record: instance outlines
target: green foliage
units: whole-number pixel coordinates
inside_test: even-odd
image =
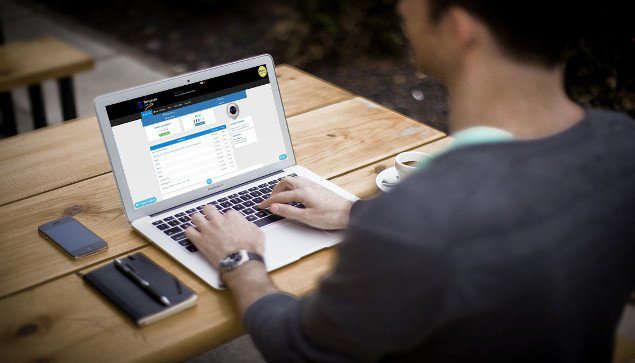
[[[404,57],[407,52],[408,46],[401,29],[399,17],[396,11],[397,0],[292,0],[277,8],[278,17],[271,34],[275,43],[276,53],[282,55],[283,61],[300,66],[306,66],[327,60],[336,60],[345,62],[363,55],[387,57]],[[584,106],[600,107],[626,112],[635,118],[635,86],[633,80],[635,57],[635,37],[631,34],[626,33],[618,35],[610,34],[582,39],[572,51],[567,67],[565,84],[570,97]]]
[[[569,96],[576,101],[584,106],[599,107],[619,111],[626,112],[635,118],[635,39],[627,33],[621,35],[588,37],[580,40],[571,55],[567,64],[565,83]]]
[[[401,55],[406,47],[406,42],[401,31],[399,18],[395,10],[396,0],[375,1],[371,0],[292,0],[281,6],[277,10],[279,16],[272,32],[278,50],[288,59],[292,59],[294,64],[305,65],[328,58],[336,57],[342,59],[349,59],[360,54],[381,55]]]

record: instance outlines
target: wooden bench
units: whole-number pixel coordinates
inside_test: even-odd
[[[12,99],[10,90],[21,87],[27,87],[35,128],[46,127],[46,119],[41,82],[51,79],[57,79],[62,109],[63,120],[73,119],[77,117],[72,77],[76,73],[92,69],[95,63],[91,56],[80,50],[52,37],[44,37],[30,41],[18,41],[0,45],[0,106],[3,116],[3,135],[8,136],[15,135],[17,131]]]

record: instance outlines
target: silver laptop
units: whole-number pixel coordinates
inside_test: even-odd
[[[99,124],[126,215],[133,228],[216,289],[222,286],[217,272],[186,237],[184,231],[191,223],[191,215],[209,205],[224,213],[231,209],[238,210],[246,220],[262,228],[266,236],[265,261],[269,272],[313,252],[333,245],[342,239],[341,233],[316,230],[279,217],[256,207],[259,202],[269,197],[272,190],[282,177],[299,175],[311,179],[352,201],[356,197],[307,169],[296,164],[271,56],[263,55],[97,97],[94,101]],[[302,203],[292,203],[302,209]]]

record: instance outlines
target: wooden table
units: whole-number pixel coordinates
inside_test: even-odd
[[[208,350],[241,334],[242,328],[229,293],[214,290],[132,230],[125,218],[95,118],[91,117],[36,131],[0,141],[0,303],[2,338],[0,345],[0,361],[50,360],[55,361],[117,361],[182,360]],[[408,150],[435,151],[447,147],[448,140],[443,133],[421,124],[292,67],[283,65],[276,68],[294,147],[299,162],[362,198],[369,198],[377,192],[374,182],[376,174],[391,164],[396,153]],[[117,257],[141,250],[200,294],[196,307],[144,328],[138,328],[113,306],[81,280],[80,274]],[[67,257],[38,235],[37,225],[64,215],[73,215],[109,243],[107,252],[75,261]],[[300,296],[313,289],[332,264],[334,251],[330,249],[315,253],[272,273],[273,280],[283,290]]]

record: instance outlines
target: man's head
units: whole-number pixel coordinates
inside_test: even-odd
[[[476,50],[502,56],[514,61],[550,68],[561,65],[564,60],[568,46],[576,37],[576,33],[579,29],[571,21],[572,16],[566,13],[572,10],[561,2],[555,1],[548,3],[544,1],[525,2],[480,0],[402,0],[399,7],[404,21],[404,29],[411,43],[417,64],[423,72],[443,78],[448,72],[456,71],[465,57]]]

